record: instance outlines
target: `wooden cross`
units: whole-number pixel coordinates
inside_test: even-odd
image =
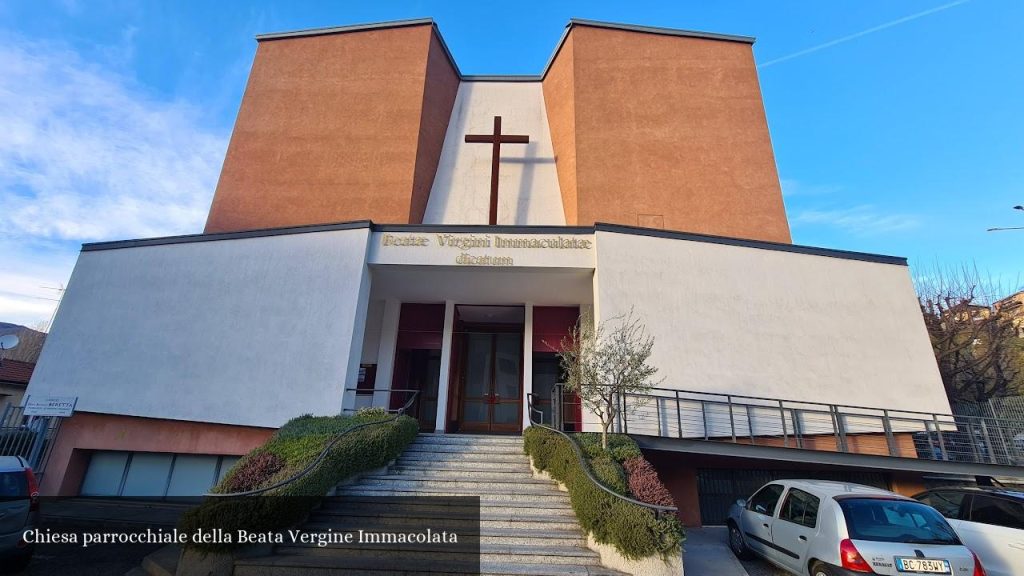
[[[497,224],[497,206],[500,147],[502,143],[513,144],[529,144],[529,135],[502,135],[501,130],[501,116],[495,116],[493,134],[479,135],[465,135],[465,143],[487,143],[492,144],[492,157],[489,218],[489,224],[493,225]]]

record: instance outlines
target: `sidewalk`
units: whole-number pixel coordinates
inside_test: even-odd
[[[727,529],[722,527],[687,528],[687,538],[684,544],[684,572],[686,576],[749,576],[747,572],[728,547],[727,542]]]

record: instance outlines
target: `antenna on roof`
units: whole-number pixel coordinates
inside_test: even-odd
[[[2,366],[3,356],[2,352],[16,347],[20,341],[17,335],[13,334],[7,334],[0,336],[0,366]]]

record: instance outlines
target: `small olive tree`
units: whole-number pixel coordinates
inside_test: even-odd
[[[644,398],[633,399],[627,404],[618,400],[626,394],[644,394],[661,381],[653,381],[658,369],[648,363],[654,343],[653,337],[647,334],[645,325],[636,317],[631,309],[629,313],[613,317],[604,322],[595,323],[592,313],[584,313],[577,324],[563,341],[559,355],[566,379],[566,389],[576,394],[587,409],[601,421],[602,448],[607,449],[607,436],[612,424],[622,411],[628,416],[647,404]]]

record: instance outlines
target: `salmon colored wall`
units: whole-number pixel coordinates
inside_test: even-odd
[[[604,222],[629,225],[662,226],[667,229],[789,243],[790,235],[751,46],[746,43],[625,31],[576,25],[548,74],[544,88],[568,223],[582,225]],[[560,101],[567,98],[574,100],[571,107]],[[576,209],[571,207],[575,189]],[[565,78],[571,68],[572,81]]]
[[[921,474],[910,472],[893,472],[890,478],[890,490],[905,496],[911,497],[926,490],[924,480]]]
[[[849,452],[857,454],[890,456],[885,434],[849,434],[846,439]],[[808,450],[829,451],[833,452],[837,451],[837,444],[834,435],[802,436],[803,448]],[[895,433],[894,438],[897,450],[897,456],[908,458],[917,458],[917,453],[911,433]],[[786,447],[785,440],[780,437],[755,437],[754,444],[760,446]],[[751,444],[749,437],[737,437],[737,444]],[[794,437],[789,437],[789,447],[796,447]]]
[[[702,526],[699,496],[699,488],[696,468],[687,464],[688,455],[662,451],[645,451],[644,456],[655,468],[661,481],[671,493],[679,511],[679,518],[685,527],[698,527]]]
[[[563,204],[563,208],[567,225],[578,225],[577,197],[575,119],[573,36],[570,34],[562,45],[542,83],[546,110],[552,142],[556,157],[556,167]]]
[[[384,223],[416,223],[421,220],[459,81],[440,48],[431,24],[315,36],[264,40],[259,43],[206,226],[206,233],[366,219]]]
[[[71,496],[77,494],[86,470],[91,450],[110,450],[221,455],[243,455],[264,442],[271,436],[275,429],[156,419],[78,412],[63,422],[42,480],[40,491],[43,495]]]

